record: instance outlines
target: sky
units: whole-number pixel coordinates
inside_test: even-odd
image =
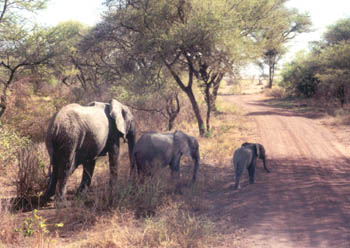
[[[71,20],[78,21],[87,25],[92,26],[100,21],[100,16],[103,10],[103,5],[102,7],[103,0],[50,0],[46,9],[39,12],[37,17],[37,21],[41,24],[45,26],[52,26],[56,25],[61,22]]]
[[[290,52],[287,53],[283,61],[289,61],[293,59],[295,53],[300,50],[308,48],[308,42],[322,39],[321,38],[323,33],[329,25],[333,24],[338,20],[342,18],[350,18],[350,0],[289,0],[287,3],[287,7],[292,8],[296,8],[301,12],[307,12],[309,15],[313,23],[312,32],[299,35],[289,45]],[[87,25],[92,26],[100,21],[100,16],[103,11],[103,7],[102,4],[105,0],[51,0],[46,10],[41,11],[37,19],[39,23],[48,26],[56,25],[63,21],[72,20],[79,21]]]
[[[291,0],[287,3],[287,7],[292,8],[297,8],[301,13],[307,12],[311,18],[312,24],[312,32],[302,34],[298,36],[291,42],[290,47],[290,52],[286,55],[292,57],[298,51],[303,49],[307,49],[308,42],[320,40],[322,38],[322,34],[326,31],[328,26],[333,24],[342,18],[350,18],[350,0]],[[285,58],[287,61],[293,58]]]

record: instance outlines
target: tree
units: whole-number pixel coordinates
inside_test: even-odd
[[[259,52],[255,45],[257,41],[252,34],[262,29],[263,20],[268,19],[271,5],[275,4],[279,0],[266,0],[262,1],[254,0],[236,0],[226,1],[196,0],[187,1],[181,0],[172,1],[158,0],[138,0],[120,1],[112,0],[107,2],[109,9],[102,22],[97,25],[84,40],[82,45],[84,53],[94,51],[93,55],[98,57],[99,63],[108,76],[121,82],[131,78],[142,83],[151,85],[154,78],[160,73],[168,72],[179,87],[186,95],[190,101],[196,118],[200,135],[205,135],[205,126],[194,90],[196,79],[200,80],[207,87],[204,91],[208,93],[208,89],[213,88],[217,91],[218,87],[214,87],[215,83],[219,84],[224,75],[232,70],[232,67],[241,65],[256,57]],[[206,97],[208,106],[208,113],[210,113],[210,97]],[[134,76],[125,77],[125,71]]]
[[[0,118],[5,112],[7,104],[7,93],[9,88],[14,81],[17,80],[20,73],[33,67],[46,62],[51,55],[47,51],[47,46],[43,44],[43,33],[35,28],[31,27],[32,31],[27,31],[28,26],[23,25],[25,18],[19,14],[26,12],[34,12],[38,10],[43,9],[46,5],[47,0],[5,0],[0,3],[0,85],[1,89],[0,98]]]
[[[264,29],[262,37],[265,43],[263,51],[262,61],[257,62],[261,67],[265,64],[268,68],[268,88],[272,88],[275,71],[275,67],[287,50],[286,46],[290,40],[294,39],[297,35],[301,33],[310,31],[311,21],[307,14],[301,14],[295,9],[288,9],[283,5],[279,5],[276,10],[272,14],[274,18],[274,24],[268,26]]]
[[[317,76],[324,86],[328,88],[329,92],[340,101],[341,106],[342,108],[348,99],[349,99],[350,89],[350,17],[345,19],[341,19],[334,24],[328,27],[328,29],[323,36],[324,38],[323,42],[321,42],[320,57],[319,68],[317,72]]]
[[[309,56],[312,54],[307,54],[302,51],[298,53],[294,60],[286,64],[283,69],[281,73],[282,79],[281,86],[287,89],[291,93],[302,96],[307,97],[313,97],[316,93],[318,89],[320,81],[316,76],[317,71],[319,67],[319,59],[314,56]]]
[[[349,66],[350,62],[350,18],[342,19],[330,26],[324,34],[322,40],[313,42],[311,51],[302,57],[298,57],[284,68],[283,77],[283,85],[286,86],[308,97],[310,97],[316,94],[325,97],[329,99],[331,97],[336,99],[340,102],[341,108],[350,99],[350,70]]]

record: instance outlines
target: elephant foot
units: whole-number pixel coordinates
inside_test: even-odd
[[[177,183],[179,184],[176,184],[175,188],[175,192],[174,190],[175,194],[183,195],[181,184]]]

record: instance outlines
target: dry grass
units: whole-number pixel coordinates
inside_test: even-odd
[[[275,86],[271,89],[264,89],[266,90],[264,92],[266,96],[270,97],[279,98],[283,98],[287,96],[285,89],[277,86]]]
[[[90,189],[86,194],[78,197],[73,196],[80,183],[82,171],[79,167],[69,179],[67,191],[69,200],[63,205],[52,203],[36,212],[36,218],[33,212],[9,212],[10,206],[5,204],[5,200],[1,201],[3,205],[0,209],[0,226],[5,227],[0,230],[0,247],[78,247],[213,247],[217,242],[218,233],[215,224],[210,222],[205,213],[211,208],[213,203],[204,197],[207,192],[216,185],[218,178],[231,169],[231,161],[234,149],[255,134],[251,130],[255,128],[254,123],[239,109],[219,97],[217,102],[218,112],[212,116],[211,129],[207,136],[202,138],[198,137],[198,128],[187,105],[182,109],[188,113],[183,113],[177,123],[175,128],[197,137],[200,145],[201,163],[196,184],[190,184],[193,168],[193,162],[188,158],[183,158],[181,162],[181,177],[180,181],[182,194],[175,193],[175,186],[171,183],[169,168],[165,168],[141,185],[128,180],[129,166],[127,151],[127,146],[123,144],[121,148],[119,178],[111,192],[108,185],[109,176],[108,159],[102,158],[98,160]],[[36,164],[40,167],[43,162],[47,165],[47,156],[45,147],[40,147],[39,151],[44,153],[31,152],[41,159],[26,159],[29,164]],[[27,180],[12,173],[13,180],[0,176],[0,182],[5,181],[12,187],[16,185],[13,181],[21,181],[28,185],[36,180]],[[31,227],[32,235],[25,235],[24,229],[26,218],[34,223]],[[147,130],[149,126],[141,122],[138,126],[138,135]],[[27,186],[20,190],[27,195],[31,187]],[[0,198],[9,199],[8,194],[1,194]],[[59,223],[65,224],[58,228]]]

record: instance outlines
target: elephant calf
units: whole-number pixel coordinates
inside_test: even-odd
[[[256,159],[259,158],[263,160],[264,167],[267,172],[269,173],[270,172],[266,166],[266,156],[264,147],[260,144],[254,143],[249,143],[245,142],[247,143],[243,143],[241,147],[235,151],[233,158],[233,161],[235,173],[235,184],[234,188],[236,189],[240,188],[239,183],[240,183],[240,179],[246,168],[248,170],[249,174],[249,183],[252,184],[255,182],[255,177]]]
[[[180,161],[183,154],[191,156],[194,161],[194,167],[192,181],[195,182],[199,164],[200,157],[199,152],[199,146],[197,140],[193,137],[186,134],[181,131],[176,131],[173,133],[157,133],[153,132],[142,135],[135,145],[133,152],[133,162],[131,170],[132,175],[136,165],[138,174],[143,176],[152,174],[153,166],[158,163],[162,168],[170,164],[171,173],[173,180],[175,175],[179,179],[180,171]]]

